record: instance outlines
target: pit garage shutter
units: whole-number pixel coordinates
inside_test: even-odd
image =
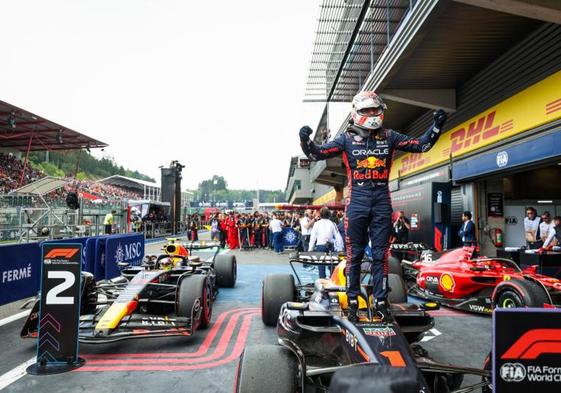
[[[459,187],[452,187],[451,196],[451,206],[450,210],[451,214],[451,248],[460,246],[460,240],[457,235],[458,232],[462,224],[462,220],[461,217],[464,210],[463,202],[462,187],[458,186]]]

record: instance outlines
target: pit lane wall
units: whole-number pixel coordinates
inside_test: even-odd
[[[95,274],[96,280],[109,279],[115,277],[119,274],[118,262],[126,262],[132,265],[139,265],[144,257],[144,245],[145,241],[144,234],[136,234],[114,235],[66,239],[44,242],[49,244],[64,243],[81,243],[83,252],[82,257],[82,270]],[[26,244],[0,246],[0,305],[27,298],[36,295],[39,289],[41,266],[41,243],[30,243]]]

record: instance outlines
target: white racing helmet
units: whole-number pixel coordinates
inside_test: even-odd
[[[360,129],[370,131],[378,129],[382,126],[384,115],[384,111],[387,107],[381,98],[373,91],[364,91],[356,94],[352,101],[351,115],[354,125]]]

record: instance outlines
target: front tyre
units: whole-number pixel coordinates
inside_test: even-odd
[[[493,303],[496,307],[507,308],[542,307],[550,302],[548,295],[542,287],[536,283],[529,280],[525,280],[515,279],[517,280],[504,281],[497,286],[494,297]]]
[[[260,393],[264,392],[287,393],[293,393],[297,391],[297,387],[298,363],[296,357],[287,348],[277,345],[263,345],[259,346],[250,346],[245,349],[239,361],[235,384],[235,393]]]
[[[206,276],[202,275],[191,275],[183,278],[179,285],[176,300],[176,314],[181,317],[196,318],[200,318],[199,328],[204,328],[208,327],[210,323],[212,315],[212,298],[208,281]],[[190,322],[194,324],[195,320]]]

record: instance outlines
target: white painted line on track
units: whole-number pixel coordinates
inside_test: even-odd
[[[22,318],[26,317],[30,314],[31,310],[26,310],[21,312],[2,319],[0,321],[0,326],[2,326]]]
[[[34,357],[23,363],[11,370],[0,376],[0,391],[7,387],[21,378],[26,375],[27,375],[26,370],[31,364],[35,363],[35,357]]]

